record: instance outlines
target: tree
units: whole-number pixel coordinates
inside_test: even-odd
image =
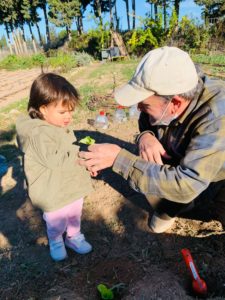
[[[68,39],[71,40],[71,28],[73,20],[73,18],[79,15],[80,14],[80,10],[81,4],[79,0],[50,0],[48,1],[49,5],[49,13],[50,21],[58,27],[66,27]]]
[[[203,14],[205,19],[205,23],[210,22],[210,19],[214,19],[223,18],[225,15],[225,4],[224,0],[216,0],[218,1],[212,0],[195,0],[195,3],[201,6],[203,6]]]
[[[0,21],[3,25],[4,24],[7,36],[7,43],[9,47],[11,55],[13,53],[10,38],[10,32],[13,32],[13,25],[17,17],[16,10],[15,12],[14,5],[14,1],[12,0],[1,0],[0,3]]]
[[[154,17],[155,21],[157,21],[159,17],[159,8],[161,9],[162,7],[163,11],[164,31],[166,31],[167,27],[167,9],[169,5],[169,1],[171,0],[151,0],[153,1],[147,0],[146,2],[151,3],[151,9],[153,4],[154,8]],[[151,10],[151,17],[153,20],[153,13]],[[178,0],[180,1],[182,0]]]
[[[95,16],[99,19],[100,28],[101,27],[103,26],[102,13],[106,12],[110,12],[110,7],[114,7],[115,3],[115,0],[110,0],[112,1],[106,0],[93,0],[91,3],[92,8],[93,6]]]
[[[210,42],[212,47],[216,49],[220,47],[220,43],[221,44],[221,48],[224,48],[224,44],[225,32],[224,30],[225,26],[225,4],[224,0],[219,0],[215,1],[211,0],[195,0],[195,3],[199,5],[203,6],[202,14],[205,20],[205,23],[211,36]]]

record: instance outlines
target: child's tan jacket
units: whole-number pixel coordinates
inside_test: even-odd
[[[54,211],[61,208],[86,195],[91,192],[92,188],[90,176],[84,167],[79,166],[77,162],[79,147],[73,143],[76,141],[72,128],[63,128],[54,126],[40,119],[32,119],[28,116],[23,116],[18,119],[16,123],[16,127],[19,147],[24,154],[24,169],[28,185],[28,190],[29,196],[33,204],[46,212]]]

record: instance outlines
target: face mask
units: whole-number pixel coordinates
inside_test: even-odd
[[[163,126],[167,126],[174,120],[179,116],[175,115],[171,117],[164,120],[158,121],[154,123],[158,123],[153,125]]]
[[[164,110],[160,118],[154,122],[151,122],[150,120],[151,125],[154,126],[158,125],[159,126],[168,126],[172,121],[178,117],[177,114],[173,115],[174,116],[169,116],[164,118],[164,116],[166,113],[168,109],[170,102],[171,104],[172,99],[171,99]]]

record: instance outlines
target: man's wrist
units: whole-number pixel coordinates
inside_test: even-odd
[[[138,157],[127,150],[122,148],[118,154],[115,160],[112,168],[114,172],[120,175],[127,180],[129,175],[130,170],[137,159]]]
[[[154,136],[155,136],[154,132],[152,132],[151,130],[147,130],[142,132],[136,137],[136,142],[135,140],[136,144],[138,144],[140,139],[144,134],[148,133]]]

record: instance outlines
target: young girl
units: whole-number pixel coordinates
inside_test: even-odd
[[[50,254],[53,260],[58,261],[65,259],[67,255],[65,246],[72,249],[79,254],[86,254],[92,250],[92,246],[85,240],[84,236],[80,231],[80,227],[83,202],[83,197],[92,190],[90,177],[87,171],[76,162],[79,147],[73,144],[76,140],[73,131],[69,126],[72,120],[72,114],[79,100],[79,95],[75,88],[64,78],[58,75],[51,73],[46,73],[39,76],[32,84],[28,106],[28,112],[29,116],[20,117],[17,121],[16,126],[19,146],[24,154],[24,167],[28,188],[28,193],[32,203],[43,211],[43,217],[46,223],[50,249]],[[66,231],[65,244],[62,236]]]

